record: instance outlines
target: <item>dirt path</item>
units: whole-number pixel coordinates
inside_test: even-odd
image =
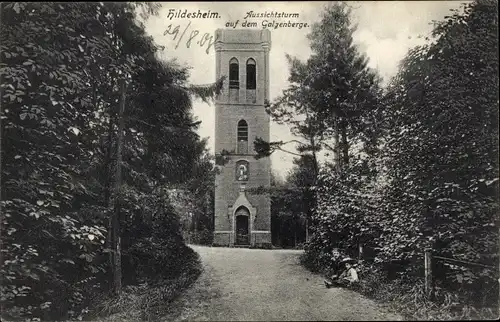
[[[234,248],[218,248],[190,246],[201,255],[204,266],[204,272],[193,286],[172,304],[179,309],[170,318],[175,320],[220,321],[252,321],[300,320],[304,321],[335,320],[402,320],[400,316],[386,312],[370,300],[354,292],[344,289],[325,289],[321,276],[312,274],[299,265],[298,259],[301,252],[290,250],[257,250]]]

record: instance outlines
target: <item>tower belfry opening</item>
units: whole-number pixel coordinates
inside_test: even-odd
[[[270,186],[270,158],[263,158],[258,160],[254,158],[253,142],[258,137],[268,141],[270,137],[270,119],[264,108],[265,101],[269,99],[269,53],[271,45],[271,34],[269,30],[253,30],[220,29],[216,30],[216,79],[225,76],[230,80],[224,84],[223,92],[216,98],[215,130],[215,153],[220,154],[224,151],[231,152],[226,157],[227,162],[223,165],[220,173],[216,175],[214,233],[214,245],[226,246],[244,245],[259,247],[271,247],[271,238],[270,196],[264,194],[249,194],[247,189]]]

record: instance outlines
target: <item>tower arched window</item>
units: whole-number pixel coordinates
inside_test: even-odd
[[[229,63],[229,88],[232,88],[239,89],[239,66],[238,61],[236,58],[232,58]]]
[[[241,119],[238,123],[237,130],[237,142],[238,146],[237,146],[239,155],[240,154],[247,154],[248,152],[248,125],[246,121]]]
[[[256,88],[256,63],[254,59],[250,58],[247,60],[246,67],[246,89],[255,90]]]

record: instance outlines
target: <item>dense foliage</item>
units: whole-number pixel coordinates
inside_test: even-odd
[[[312,204],[313,198],[311,188],[315,181],[313,162],[311,156],[305,156],[294,161],[294,167],[289,171],[284,180],[274,175],[271,178],[271,223],[272,241],[273,245],[284,248],[293,247],[300,247],[307,241],[307,217],[314,205]]]
[[[276,123],[288,125],[297,139],[287,142],[266,142],[259,138],[255,140],[254,145],[259,157],[268,155],[277,150],[296,154],[299,169],[292,175],[290,184],[295,186],[295,181],[304,183],[297,188],[301,190],[299,199],[303,201],[308,236],[310,226],[317,220],[313,214],[317,201],[313,188],[319,184],[320,165],[319,160],[320,154],[332,155],[333,171],[337,171],[341,165],[347,166],[349,162],[349,148],[363,142],[372,145],[371,138],[361,134],[372,134],[365,125],[372,120],[373,110],[376,110],[379,91],[379,79],[376,73],[367,66],[368,62],[366,57],[360,53],[353,41],[353,35],[356,29],[350,25],[349,17],[351,10],[346,3],[335,3],[326,7],[320,22],[313,25],[312,32],[308,35],[313,53],[305,63],[291,56],[286,56],[290,67],[289,86],[273,103],[268,105],[266,109]],[[285,144],[296,143],[297,154],[285,148]],[[305,181],[299,177],[309,178]]]
[[[462,11],[454,11],[442,21],[435,24],[426,44],[412,49],[402,61],[397,74],[383,90],[377,74],[368,68],[365,60],[351,40],[353,33],[349,5],[340,3],[327,6],[319,23],[315,24],[309,37],[313,54],[306,63],[290,58],[290,86],[268,109],[274,120],[290,125],[293,133],[303,140],[297,146],[301,157],[312,158],[318,166],[317,153],[323,150],[334,155],[314,171],[302,171],[313,175],[313,185],[314,195],[310,198],[315,206],[311,214],[312,238],[307,244],[303,262],[312,269],[320,271],[335,268],[333,249],[352,256],[358,256],[358,245],[364,245],[364,258],[371,264],[362,265],[384,281],[397,280],[400,288],[423,284],[424,250],[428,248],[436,255],[483,264],[483,266],[434,261],[435,299],[442,302],[448,301],[451,308],[460,308],[465,303],[489,308],[498,304],[498,70],[497,3],[486,0],[480,0],[463,5]],[[267,142],[255,140],[256,151],[264,156],[283,149],[285,142]]]
[[[353,136],[364,143],[360,151],[351,151],[350,162],[337,172],[327,165],[322,171],[318,185],[315,234],[307,250],[306,262],[317,269],[329,265],[332,248],[338,247],[348,253],[355,254],[359,243],[372,247],[374,260],[388,272],[397,273],[389,278],[410,279],[408,285],[423,277],[423,250],[430,247],[436,255],[486,264],[491,268],[435,262],[434,275],[437,296],[450,291],[457,296],[456,303],[467,303],[490,307],[498,303],[498,225],[498,83],[497,12],[495,2],[477,1],[464,6],[462,13],[455,12],[444,21],[437,23],[428,44],[412,49],[401,63],[399,73],[392,80],[376,108],[370,108],[366,118],[362,117],[360,131]]]
[[[206,152],[203,158],[200,158],[196,166],[193,178],[183,191],[175,193],[177,212],[182,214],[181,218],[182,230],[186,240],[189,243],[201,245],[211,245],[213,241],[213,233],[215,185],[215,173],[217,170],[214,166],[213,158]]]
[[[200,174],[207,171],[205,145],[196,135],[194,120],[190,112],[192,93],[200,93],[203,99],[210,97],[220,85],[198,90],[187,84],[188,70],[157,58],[157,47],[145,31],[137,16],[144,18],[157,12],[158,6],[153,4],[105,3],[15,3],[1,3],[1,63],[0,67],[2,111],[1,184],[2,216],[2,314],[7,318],[67,319],[81,316],[93,295],[108,289],[110,265],[108,261],[110,216],[117,208],[120,215],[124,282],[142,281],[152,276],[174,278],[179,274],[187,249],[180,233],[180,221],[168,192],[179,185],[195,186]],[[116,187],[117,131],[120,120],[124,121],[121,186]],[[119,113],[120,94],[119,81],[126,81],[126,99],[124,116]]]

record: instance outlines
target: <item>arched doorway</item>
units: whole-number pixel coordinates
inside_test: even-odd
[[[245,207],[239,207],[235,214],[235,223],[236,245],[249,245],[249,219],[250,215],[249,210]]]

